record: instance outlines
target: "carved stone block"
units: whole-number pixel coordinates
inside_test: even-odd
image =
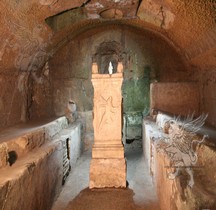
[[[108,187],[125,188],[126,186],[126,162],[124,158],[119,159],[103,158],[94,158],[91,160],[90,171],[90,179],[89,188],[103,188]]]
[[[123,78],[123,74],[121,73],[110,74],[92,74],[92,82],[94,89],[94,110],[93,108],[94,115],[93,119],[94,135],[94,144],[92,150],[92,159],[90,167],[90,179],[89,188],[119,187],[126,187],[126,162],[124,158],[124,150],[122,142],[122,100],[121,89]]]

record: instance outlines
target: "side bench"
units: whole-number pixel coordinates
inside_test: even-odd
[[[189,176],[184,169],[180,171],[182,172],[174,179],[168,179],[168,172],[173,169],[168,168],[171,164],[171,159],[167,154],[162,152],[158,152],[156,147],[157,143],[163,135],[166,135],[163,130],[164,122],[173,118],[174,117],[161,113],[154,118],[150,117],[144,118],[143,123],[143,137],[144,157],[148,160],[149,168],[149,172],[152,176],[156,186],[158,196],[161,210],[165,210],[170,209],[175,210],[208,209],[216,209],[216,147],[211,138],[206,141],[206,142],[196,146],[195,151],[197,155],[198,159],[194,168],[192,168],[193,172],[194,181],[195,183],[192,188],[188,184]]]
[[[1,159],[0,172],[0,209],[5,210],[9,210],[14,209],[18,210],[41,209],[47,210],[51,208],[54,201],[59,194],[62,188],[62,183],[65,173],[64,168],[65,160],[64,156],[66,154],[69,161],[68,163],[73,170],[73,168],[82,151],[81,128],[81,123],[76,123],[72,125],[68,126],[67,121],[64,116],[48,123],[35,126],[10,129],[0,134],[0,155]],[[17,155],[12,162],[8,162],[8,158],[10,158],[10,151]],[[9,131],[13,131],[13,136]]]

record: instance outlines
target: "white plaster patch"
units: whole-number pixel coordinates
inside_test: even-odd
[[[89,14],[88,12],[88,18],[92,19],[96,19],[100,18],[100,15],[96,14]]]
[[[86,8],[88,8],[91,9],[89,8],[94,9],[99,9],[104,8],[104,6],[98,2],[94,3],[90,4],[90,3],[86,5]]]
[[[41,0],[39,1],[41,5],[51,5],[56,3],[57,2],[59,1],[57,0]]]
[[[98,2],[96,2],[95,5],[96,8],[104,8],[104,6]]]

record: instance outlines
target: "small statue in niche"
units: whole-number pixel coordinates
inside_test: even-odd
[[[110,76],[113,74],[113,66],[111,60],[109,63],[108,71]]]
[[[118,62],[117,68],[117,72],[120,73],[124,72],[123,71],[123,66],[122,62]]]
[[[70,124],[76,121],[77,117],[77,113],[76,106],[75,102],[73,100],[69,100],[66,110],[66,114],[65,115],[67,119],[69,124]]]
[[[97,63],[93,62],[95,63],[92,63],[92,74],[98,74],[98,67]]]

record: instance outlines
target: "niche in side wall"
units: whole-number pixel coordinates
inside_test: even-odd
[[[117,72],[117,68],[118,62],[123,60],[123,55],[122,57],[123,52],[122,49],[121,44],[115,41],[109,41],[105,42],[102,42],[97,48],[96,52],[93,56],[93,62],[96,62],[98,65],[98,70],[100,74],[106,74],[110,73],[108,71],[109,64],[111,61],[113,68],[113,73],[115,73]]]

